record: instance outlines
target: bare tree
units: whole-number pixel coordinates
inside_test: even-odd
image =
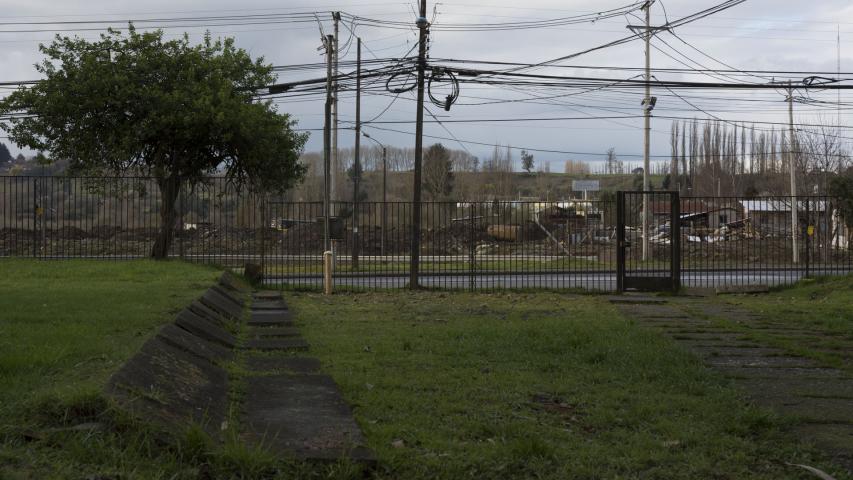
[[[808,192],[813,189],[820,193],[828,192],[830,180],[833,176],[843,171],[850,158],[850,153],[841,139],[841,132],[838,126],[830,125],[823,120],[815,123],[820,126],[810,128],[804,131],[798,136],[799,144],[798,168],[800,181],[798,186]]]

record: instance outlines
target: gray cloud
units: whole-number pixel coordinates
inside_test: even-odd
[[[836,29],[841,26],[843,64],[853,70],[853,9],[848,0],[750,0],[742,5],[677,30],[680,36],[709,55],[740,68],[776,70],[834,71],[836,63]],[[238,5],[223,0],[69,1],[30,0],[4,2],[4,21],[39,21],[110,18],[122,27],[121,19],[160,16],[338,10],[384,20],[413,21],[414,3],[377,0],[300,2],[243,1]],[[498,61],[534,62],[573,53],[626,35],[625,23],[640,23],[632,17],[557,28],[503,32],[433,32],[430,54],[436,58],[488,59]],[[542,123],[490,124],[447,124],[457,138],[549,149],[603,153],[611,146],[624,155],[641,153],[642,133],[639,118],[615,122],[598,120]],[[524,2],[503,0],[429,3],[437,12],[436,23],[504,22],[558,17],[616,7],[630,2],[626,0],[535,0]],[[316,24],[209,27],[214,35],[236,37],[238,45],[276,65],[321,62],[320,35]],[[642,92],[637,90],[634,95],[582,95],[571,99],[576,105],[531,105],[522,103],[454,107],[444,118],[484,118],[538,116],[597,116],[614,114],[600,108],[634,108],[638,115]],[[726,93],[727,100],[694,100],[701,108],[721,110],[717,115],[739,121],[785,121],[780,96],[773,93]],[[0,33],[0,71],[2,80],[21,80],[37,78],[32,64],[40,60],[37,43],[50,41],[51,33]],[[379,56],[401,56],[414,45],[415,33],[396,30],[360,27],[355,30],[365,43],[364,58],[373,58],[368,49]],[[634,42],[573,59],[573,65],[642,67],[643,43]],[[303,128],[322,127],[323,98],[319,96],[312,101],[281,101],[280,110],[292,113]],[[654,5],[653,23],[664,23],[663,4],[670,20],[716,4],[716,0],[667,0]],[[516,99],[520,94],[502,87],[463,86],[459,103],[472,103],[475,97]],[[697,64],[671,51],[672,56],[695,67],[723,67],[665,34],[662,38]],[[413,120],[414,102],[404,94],[381,119],[386,120]],[[679,116],[705,116],[674,97],[662,97],[657,109]],[[654,120],[653,154],[667,155],[669,120]],[[378,114],[391,100],[385,96],[366,96],[363,103],[364,119]],[[374,131],[375,136],[387,144],[410,146],[415,141],[411,135]],[[539,72],[575,75],[631,76],[622,72],[606,72],[577,69],[546,69]],[[652,50],[654,67],[682,67],[678,62]],[[537,161],[551,161],[556,171],[568,155],[536,153]],[[341,119],[353,120],[354,102],[347,99],[341,103]],[[440,125],[428,124],[425,133],[438,136],[449,136]],[[323,142],[318,131],[310,139],[309,150],[319,150]],[[341,131],[340,146],[348,146],[354,141],[351,132]],[[813,118],[813,107],[798,107],[800,118]],[[470,151],[484,157],[491,148],[471,145]],[[781,104],[748,102],[754,98],[777,99]],[[414,132],[414,124],[392,125],[395,129]],[[698,80],[696,75],[673,75],[671,79]],[[281,76],[281,82],[307,77],[302,75]],[[193,38],[199,38],[203,29],[189,29]],[[169,35],[180,35],[184,29],[168,29]],[[835,93],[815,95],[834,101]],[[349,31],[342,27],[342,44],[349,36]],[[96,38],[97,32],[83,32],[81,36]],[[453,141],[444,141],[450,148],[461,148]],[[355,59],[354,46],[345,58]],[[323,76],[320,69],[307,76]],[[7,26],[2,31],[27,27]]]

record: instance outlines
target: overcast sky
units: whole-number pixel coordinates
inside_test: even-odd
[[[837,53],[836,37],[840,28],[842,71],[853,71],[853,3],[848,0],[750,0],[730,10],[676,29],[676,33],[702,54],[665,33],[659,37],[677,50],[656,41],[657,46],[693,68],[726,69],[709,56],[740,69],[835,72]],[[220,0],[88,0],[84,1],[6,0],[3,4],[3,22],[38,22],[109,19],[121,28],[127,19],[339,10],[364,17],[414,23],[415,2],[375,0],[288,1],[246,0],[237,3]],[[430,57],[520,62],[536,62],[565,55],[626,36],[626,23],[639,23],[637,18],[621,18],[547,29],[488,32],[432,32]],[[625,161],[639,161],[642,150],[642,119],[501,123],[445,125],[460,140],[574,152],[603,153],[612,146]],[[640,114],[641,91],[617,95],[601,92],[571,97],[571,105],[521,102],[471,106],[486,99],[529,99],[529,94],[548,95],[548,91],[520,92],[505,88],[463,85],[458,105],[449,112],[430,107],[442,119],[625,115]],[[468,0],[460,2],[428,3],[431,18],[435,11],[435,24],[509,22],[563,17],[629,5],[630,0]],[[275,65],[322,62],[318,24],[209,26],[214,36],[234,36],[239,46]],[[688,99],[692,104],[723,118],[740,121],[787,121],[784,97],[773,91],[762,92],[721,92],[718,97],[697,95]],[[62,25],[0,25],[0,79],[4,81],[38,79],[33,64],[41,58],[37,44],[51,40],[51,32],[20,33],[12,30],[60,30]],[[401,56],[410,50],[416,40],[415,32],[357,25],[355,32],[365,43],[364,58]],[[643,44],[639,40],[572,59],[567,65],[643,67]],[[323,98],[279,100],[279,108],[294,115],[302,128],[322,128]],[[656,2],[651,13],[655,25],[710,7],[723,0],[670,0]],[[705,114],[666,92],[654,92],[661,97],[656,109],[657,114],[705,118]],[[382,125],[409,134],[367,129],[374,137],[391,146],[414,146],[414,124]],[[385,121],[414,120],[414,92],[402,95],[380,119]],[[652,154],[668,155],[670,120],[653,120]],[[536,70],[540,73],[627,78],[635,73],[564,68]],[[601,156],[534,153],[537,163],[552,162],[552,171],[560,171],[567,157],[600,162]],[[388,106],[391,96],[376,95],[363,98],[363,119],[372,118]],[[835,119],[835,108],[829,108],[822,114],[813,106],[797,105],[797,120],[813,120],[819,115]],[[653,48],[652,65],[658,68],[684,66]],[[354,120],[354,100],[344,94],[340,108],[341,121]],[[322,71],[280,75],[279,82],[324,75]],[[205,28],[167,28],[168,35],[180,35],[186,30],[197,40]],[[448,131],[433,122],[425,127],[425,134],[448,138]],[[468,150],[482,158],[488,156],[490,147],[466,144]],[[307,148],[318,151],[322,145],[321,132],[313,132]],[[668,79],[717,81],[708,77],[676,73]],[[340,147],[353,145],[351,131],[340,132]],[[815,93],[814,98],[835,102],[835,93]],[[351,32],[341,27],[341,44],[345,44]],[[94,39],[96,32],[70,33]],[[443,140],[449,148],[462,148],[459,143]],[[348,49],[346,59],[355,59],[355,48]],[[849,125],[849,110],[843,110],[843,121]],[[331,24],[324,24],[325,32],[331,33]]]

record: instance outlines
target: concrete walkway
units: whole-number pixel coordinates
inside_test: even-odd
[[[669,336],[686,349],[701,358],[707,366],[725,375],[757,405],[766,407],[794,421],[794,435],[813,444],[819,449],[829,454],[837,464],[853,472],[853,376],[846,372],[791,353],[756,339],[775,333],[788,337],[792,335],[819,348],[823,339],[821,333],[778,324],[744,309],[706,298],[672,297],[651,297],[624,295],[610,299],[626,316],[649,328],[653,328]],[[722,325],[714,319],[723,319],[738,323],[739,329],[732,329]],[[762,335],[749,335],[749,330],[759,331]]]
[[[244,439],[263,445],[285,455],[302,459],[332,461],[343,459],[373,464],[375,460],[374,453],[365,446],[366,441],[349,408],[331,377],[319,373],[320,361],[303,355],[310,347],[294,326],[290,311],[279,292],[255,292],[252,299],[250,317],[246,326],[248,330],[241,348],[248,350],[246,364],[249,374],[245,379],[246,387],[241,425]]]

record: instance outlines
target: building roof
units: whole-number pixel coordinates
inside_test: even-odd
[[[740,202],[747,212],[765,212],[774,213],[790,212],[792,203],[790,199],[776,199],[774,200],[746,200]],[[805,211],[807,207],[812,211],[825,211],[827,207],[827,201],[811,200],[807,201],[801,200],[797,200],[797,206],[799,211]]]
[[[739,210],[739,207],[725,204],[710,203],[703,200],[687,198],[680,199],[680,208],[682,216],[686,215],[707,213],[716,211],[727,210]],[[650,206],[650,210],[653,215],[669,215],[671,206],[669,202],[653,201]]]

